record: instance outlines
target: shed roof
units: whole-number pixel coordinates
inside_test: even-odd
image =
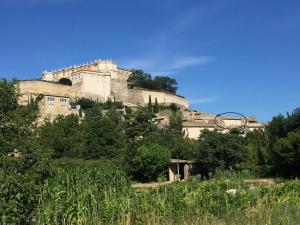
[[[176,159],[171,159],[171,163],[195,163],[195,161],[194,160],[190,160]]]

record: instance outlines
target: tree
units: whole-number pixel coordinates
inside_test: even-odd
[[[156,144],[153,144],[149,146],[144,146],[139,147],[135,155],[131,161],[130,164],[131,168],[131,172],[134,178],[141,181],[146,182],[156,181],[159,175],[166,171],[167,168],[170,161],[171,154],[170,154],[169,150],[161,146]]]
[[[168,91],[166,92],[176,93],[177,89],[177,81],[173,78],[167,77],[169,76],[156,76],[153,80],[150,73],[145,73],[144,71],[140,70],[132,70],[132,72],[127,81],[128,83],[128,87],[131,88],[138,87],[150,89]]]
[[[42,126],[38,130],[40,139],[43,144],[47,147],[53,150],[55,154],[54,156],[59,158],[64,156],[71,157],[82,157],[83,147],[83,135],[81,127],[78,116],[72,114],[67,116],[60,116],[56,118],[53,122],[47,122]]]
[[[290,132],[300,128],[300,108],[297,108],[293,110],[291,114],[289,113],[288,112],[286,117],[280,114],[277,116],[273,117],[271,122],[268,124],[267,129],[269,136],[270,140],[270,144],[273,145],[275,141],[279,138],[286,137],[288,134]]]
[[[2,224],[25,224],[30,223],[35,209],[38,202],[39,193],[41,186],[50,173],[49,164],[49,160],[50,152],[41,146],[37,138],[35,130],[35,121],[37,117],[37,112],[36,103],[32,101],[28,106],[20,106],[17,104],[18,94],[15,88],[15,82],[3,80],[0,83],[0,160],[0,215]],[[21,157],[12,157],[7,154],[13,151],[17,151],[21,153]]]
[[[124,124],[125,132],[126,135],[130,141],[133,141],[137,139],[142,139],[150,132],[155,129],[156,129],[156,126],[152,123],[153,114],[149,114],[147,108],[141,107],[136,110],[137,111],[132,112],[131,116],[126,120]]]
[[[160,90],[164,90],[168,92],[175,93],[176,93],[177,89],[177,81],[173,78],[171,78],[167,76],[156,76],[153,81],[154,85],[154,89]]]
[[[130,71],[132,72],[127,81],[128,83],[129,88],[138,87],[142,87],[150,89],[152,89],[152,81],[151,74],[147,73],[146,73],[142,70],[134,70]]]
[[[18,147],[18,151],[22,152],[21,157],[11,157],[5,154],[0,155],[0,213],[1,221],[5,224],[29,224],[33,223],[32,219],[33,219],[36,208],[39,203],[40,193],[42,189],[42,186],[45,180],[50,177],[51,172],[50,163],[50,151],[41,146],[35,137],[28,138],[23,144],[24,145]]]
[[[18,95],[15,87],[16,81],[8,81],[4,79],[0,81],[0,115],[12,111],[16,109],[18,105],[17,101],[18,99]]]
[[[12,81],[2,80],[0,83],[0,146],[0,153],[6,153],[11,151],[21,145],[26,141],[26,137],[30,136],[34,130],[35,126],[34,122],[37,118],[38,111],[35,101],[30,102],[27,106],[18,106],[17,100],[18,98],[18,94],[15,87],[16,82]]]
[[[155,113],[159,113],[159,107],[158,102],[156,97],[155,99],[155,103],[153,109],[154,114]]]
[[[148,108],[148,113],[152,114],[153,113],[153,109],[152,104],[151,95],[149,95]]]
[[[84,141],[84,156],[89,159],[105,159],[122,158],[124,155],[126,147],[126,141],[125,136],[119,126],[107,116],[99,114],[95,114],[90,112],[88,112],[85,119],[82,124],[83,133]]]
[[[276,141],[273,148],[273,155],[275,170],[277,174],[282,175],[288,177],[295,177],[300,175],[300,130],[296,130],[289,133],[288,133],[287,137],[281,138]]]
[[[184,136],[183,129],[182,120],[182,116],[181,112],[173,112],[170,117],[169,126],[170,131],[174,133],[175,136],[179,136],[183,137]]]
[[[270,141],[270,144],[272,144],[279,138],[286,136],[287,132],[286,131],[286,120],[284,116],[280,114],[277,116],[273,117],[270,123],[268,124],[267,129]]]
[[[259,175],[266,175],[270,170],[270,160],[271,154],[269,146],[269,139],[268,135],[266,131],[262,129],[257,129],[250,132],[249,131],[246,135],[246,148],[248,153],[248,157],[247,163],[248,167]]]
[[[202,173],[205,175],[208,175],[208,173],[213,172],[217,169],[228,169],[232,168],[239,169],[239,164],[246,161],[247,153],[244,146],[244,139],[240,135],[236,134],[227,133],[227,134],[218,133],[217,131],[212,131],[204,130],[200,136],[198,142],[198,161],[201,166]]]
[[[96,104],[96,102],[90,99],[86,98],[80,98],[76,100],[75,103],[76,104],[81,106],[81,109],[85,110],[88,109],[93,108]]]

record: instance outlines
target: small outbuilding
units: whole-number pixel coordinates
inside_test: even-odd
[[[196,166],[196,165],[195,161],[191,160],[173,159],[172,158],[168,169],[169,177],[169,181],[175,181],[187,179],[191,174],[192,169]]]

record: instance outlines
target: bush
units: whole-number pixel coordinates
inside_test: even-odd
[[[147,182],[156,181],[160,174],[161,175],[166,170],[170,161],[170,157],[171,157],[170,151],[168,149],[156,144],[155,144],[148,146],[144,146],[144,145],[138,148],[136,153],[134,157],[131,162],[131,167],[134,178],[140,181]]]
[[[295,130],[297,131],[291,132],[289,133],[287,137],[278,139],[275,143],[273,149],[274,165],[278,174],[289,177],[294,176],[299,176],[300,174],[300,130]]]
[[[42,186],[44,180],[50,176],[49,156],[49,152],[41,147],[34,139],[29,139],[23,146],[18,149],[22,152],[22,157],[11,157],[4,154],[0,157],[0,217],[3,224],[26,224],[31,222],[35,212]]]
[[[240,168],[240,163],[247,161],[247,154],[244,143],[244,138],[237,134],[230,133],[226,134],[219,133],[216,131],[204,131],[200,136],[198,142],[198,161],[201,166],[202,174],[207,175],[210,173],[214,173],[216,169],[225,169],[230,170],[236,168]]]

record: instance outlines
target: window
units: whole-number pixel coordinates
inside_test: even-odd
[[[60,102],[67,102],[67,99],[63,98],[60,98]]]
[[[55,98],[53,97],[48,97],[48,101],[55,101]]]

